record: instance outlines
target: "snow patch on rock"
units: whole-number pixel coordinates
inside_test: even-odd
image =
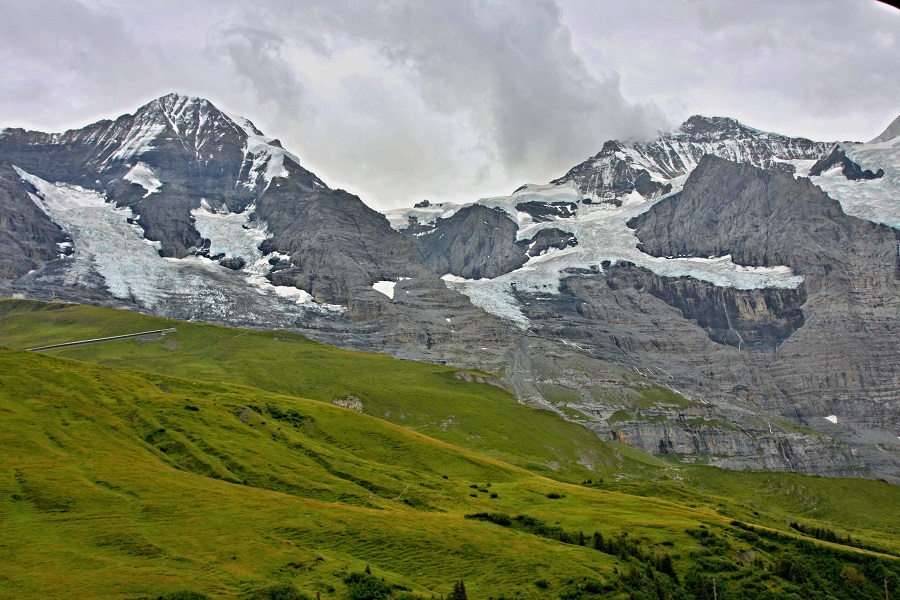
[[[199,208],[191,210],[194,227],[203,238],[210,241],[209,254],[213,256],[224,255],[225,258],[241,258],[250,266],[264,257],[258,247],[269,235],[267,225],[264,221],[251,220],[255,210],[255,205],[250,205],[241,213],[230,213],[224,203],[220,209],[215,210],[204,200]]]
[[[150,166],[142,162],[137,162],[123,177],[124,180],[137,184],[144,188],[146,191],[144,198],[158,191],[163,185]]]
[[[393,300],[396,282],[392,281],[376,281],[372,286],[373,289]]]
[[[390,280],[386,280],[378,281],[372,284],[372,288],[376,291],[383,294],[392,300],[394,299],[395,295],[396,284],[402,281],[409,280],[409,277],[398,277],[396,281]]]
[[[275,144],[276,139],[267,137],[259,131],[249,119],[222,111],[225,115],[235,123],[246,135],[246,143],[244,148],[245,160],[251,163],[248,176],[243,185],[250,189],[255,189],[258,180],[261,175],[268,186],[274,177],[288,177],[289,173],[283,164],[286,157],[299,165],[300,161],[298,157]]]

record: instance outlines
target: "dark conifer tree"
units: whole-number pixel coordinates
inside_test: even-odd
[[[466,591],[463,580],[460,580],[455,583],[453,588],[447,600],[468,600]]]

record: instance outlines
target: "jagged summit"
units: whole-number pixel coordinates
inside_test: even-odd
[[[762,133],[761,131],[750,127],[733,118],[716,116],[710,117],[699,115],[692,115],[679,127],[679,131],[697,137],[703,137],[712,136],[720,138],[726,135],[733,134],[737,132],[747,132]]]
[[[588,201],[621,205],[632,193],[643,199],[653,198],[669,192],[683,182],[683,178],[696,166],[703,155],[711,154],[737,162],[748,163],[761,168],[794,172],[792,161],[817,159],[829,149],[828,144],[761,131],[747,126],[732,118],[696,116],[689,117],[676,131],[660,135],[657,139],[646,142],[622,141],[607,141],[598,154],[570,170],[566,175],[550,183],[575,183]]]

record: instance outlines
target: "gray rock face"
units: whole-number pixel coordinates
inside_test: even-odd
[[[737,347],[738,349],[755,351],[776,350],[790,335],[805,324],[801,307],[807,301],[806,288],[802,284],[796,289],[768,288],[744,290],[717,286],[701,280],[685,277],[675,278],[659,276],[647,270],[624,262],[607,268],[609,285],[614,289],[624,283],[653,296],[680,310],[684,318],[691,320],[707,332],[712,341]]]
[[[18,175],[10,165],[0,159],[0,241],[0,278],[14,279],[20,277],[50,261],[57,259],[62,250],[58,245],[70,241],[63,231],[46,216],[28,197],[28,188],[23,185]]]
[[[566,218],[574,216],[577,210],[577,204],[569,202],[544,202],[530,201],[520,203],[516,205],[516,210],[529,214],[532,218],[533,222],[544,222],[553,220],[559,218]]]
[[[768,267],[787,265],[806,277],[807,292],[811,294],[830,284],[847,286],[851,280],[871,278],[892,287],[898,272],[897,231],[889,227],[846,216],[837,201],[831,199],[808,180],[762,170],[745,164],[741,165],[712,156],[703,158],[688,180],[683,192],[654,206],[650,211],[628,222],[641,241],[641,250],[656,256],[704,257],[730,254],[737,264]]]
[[[552,249],[557,249],[561,250],[570,247],[577,246],[578,242],[576,237],[573,233],[554,228],[540,229],[532,239],[519,242],[522,245],[528,245],[527,254],[532,257],[539,256]]]
[[[711,154],[736,162],[746,163],[769,170],[793,172],[794,167],[785,161],[801,159],[818,159],[828,151],[829,145],[802,138],[794,138],[756,130],[729,118],[693,116],[676,131],[649,142],[629,142],[607,141],[597,155],[572,169],[553,183],[575,182],[588,201],[620,205],[624,196],[635,191],[645,198],[653,198],[670,192],[673,188],[667,181],[689,173],[704,155]]]
[[[310,293],[320,302],[345,304],[353,300],[355,291],[367,289],[376,281],[396,279],[400,277],[433,277],[432,273],[415,259],[411,240],[391,229],[385,217],[368,207],[357,197],[342,190],[303,190],[290,179],[275,178],[270,189],[259,198],[256,211],[267,222],[272,236],[266,243],[265,250],[274,249],[291,256],[291,266],[274,272],[269,277],[274,284],[295,286]]]
[[[825,474],[858,473],[864,467],[896,481],[900,472],[900,448],[893,436],[898,426],[900,296],[898,286],[898,231],[844,215],[837,204],[807,181],[707,156],[693,172],[681,193],[664,200],[631,222],[646,251],[658,256],[733,256],[736,263],[754,266],[787,265],[806,278],[797,290],[736,290],[717,288],[699,280],[663,278],[631,265],[604,265],[603,273],[573,275],[563,281],[558,297],[519,295],[525,311],[541,337],[568,340],[598,360],[613,361],[697,401],[715,406],[720,416],[673,417],[682,409],[671,407],[659,414],[640,414],[632,409],[622,420],[608,423],[610,400],[599,403],[585,396],[575,408],[601,418],[590,426],[649,451],[709,455],[716,464],[741,468],[778,468]],[[785,418],[849,444],[835,444],[815,434],[785,431]],[[836,414],[838,427],[823,418]]]
[[[897,116],[880,135],[868,142],[870,144],[887,142],[900,136],[900,116]]]
[[[448,273],[469,279],[493,278],[521,267],[528,258],[526,251],[516,243],[517,225],[502,211],[476,204],[462,208],[448,219],[438,219],[430,232],[416,236],[415,243],[425,262],[436,273],[442,275]]]

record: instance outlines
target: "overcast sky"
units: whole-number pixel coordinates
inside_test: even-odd
[[[692,114],[733,116],[753,127],[821,140],[875,138],[900,112],[900,11],[871,0],[258,0],[0,0],[0,125],[57,132],[132,111],[149,100],[172,91],[205,97],[221,108],[248,117],[266,134],[278,138],[330,186],[346,188],[376,208],[404,206],[425,198],[435,201],[471,201],[484,196],[507,194],[524,182],[545,183],[597,152],[608,138],[651,138],[660,130],[672,129]]]

